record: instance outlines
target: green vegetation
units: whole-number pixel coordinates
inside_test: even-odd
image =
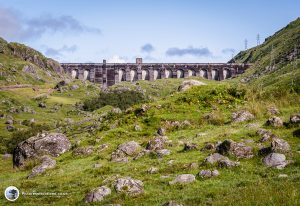
[[[192,78],[206,83],[207,85],[194,87],[184,92],[178,92],[177,89],[184,79],[162,79],[154,81],[139,81],[135,83],[123,82],[114,86],[107,92],[100,92],[99,88],[88,82],[73,81],[69,83],[60,91],[53,89],[59,80],[51,77],[45,83],[29,79],[18,79],[24,83],[33,84],[37,87],[16,88],[0,91],[0,115],[0,153],[10,152],[17,143],[43,130],[64,133],[72,142],[72,149],[55,159],[57,163],[56,167],[32,179],[27,179],[30,170],[37,162],[31,162],[23,169],[12,168],[12,159],[0,159],[0,187],[3,191],[7,186],[14,185],[24,192],[67,192],[67,196],[22,196],[13,204],[18,205],[85,205],[84,198],[87,193],[98,186],[107,185],[112,189],[112,194],[100,201],[89,205],[117,204],[126,205],[161,205],[170,200],[174,200],[186,206],[207,205],[299,205],[300,163],[300,153],[299,124],[289,125],[290,114],[300,113],[300,94],[299,90],[300,74],[299,65],[293,66],[294,61],[275,62],[275,70],[265,70],[270,62],[271,54],[266,50],[273,44],[277,54],[289,53],[295,47],[283,45],[283,38],[290,45],[299,37],[299,18],[269,39],[262,45],[239,54],[235,59],[240,62],[250,62],[254,65],[244,74],[237,78],[220,82],[205,80],[201,78]],[[208,142],[214,143],[226,139],[231,139],[237,142],[247,142],[246,144],[253,147],[255,155],[253,159],[240,159],[230,156],[230,160],[240,160],[240,166],[235,168],[219,168],[214,165],[202,164],[204,159],[214,151],[199,151]],[[111,154],[120,144],[130,141],[136,141],[144,148],[161,127],[166,129],[166,136],[171,140],[166,148],[172,153],[161,158],[152,154],[125,163],[111,162]],[[256,133],[259,128],[267,129],[290,144],[292,150],[285,156],[295,162],[282,170],[268,168],[262,164],[262,156],[257,154],[260,147],[268,146],[270,142],[259,143],[260,136]],[[145,193],[134,197],[115,192],[113,181],[115,176],[122,177],[128,176],[143,181]],[[195,182],[185,185],[169,185],[170,181],[180,174],[198,174],[201,169],[219,169],[220,176],[208,179],[197,178]],[[280,110],[278,115],[285,123],[283,127],[277,128],[265,125],[266,120],[272,116],[268,110],[271,106]],[[256,117],[252,120],[236,123],[232,121],[232,112],[247,110]],[[26,64],[22,59],[0,53],[0,61],[6,69],[9,64]],[[91,155],[75,156],[72,151],[76,148],[90,146],[95,149]],[[186,141],[200,146],[198,150],[182,151]],[[13,119],[14,132],[9,132],[6,128],[8,119]],[[157,167],[159,172],[152,174],[146,172],[151,167]],[[0,205],[8,205],[7,201],[1,197]],[[38,106],[41,101],[47,106],[42,108]],[[115,107],[121,108],[123,112],[115,112]],[[70,89],[75,84],[80,87],[74,90]],[[190,163],[196,163],[197,167],[190,167]],[[101,150],[103,145],[107,145],[107,149]],[[284,173],[287,177],[278,177]],[[20,69],[20,76],[25,76]],[[275,59],[283,57],[275,55]],[[102,167],[94,167],[99,163]],[[29,122],[34,118],[34,123]]]

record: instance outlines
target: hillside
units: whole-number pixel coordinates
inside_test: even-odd
[[[7,81],[7,76],[3,75],[1,85],[29,84],[34,85],[24,88],[13,88],[0,91],[0,99],[2,103],[0,107],[0,154],[3,154],[0,160],[0,189],[14,184],[23,193],[63,193],[58,195],[21,195],[14,205],[150,205],[182,205],[186,206],[209,205],[300,205],[299,189],[300,179],[300,113],[299,66],[293,67],[293,59],[278,61],[291,51],[299,33],[299,19],[267,39],[261,46],[239,53],[234,60],[238,62],[250,62],[254,65],[243,75],[237,78],[220,82],[207,80],[199,77],[183,79],[160,79],[155,81],[121,82],[103,92],[93,83],[63,79],[63,75],[47,63],[48,59],[27,47],[21,46],[30,51],[28,56],[14,52],[14,44],[3,41],[4,46],[0,55],[0,61],[7,75],[16,76],[16,81]],[[32,65],[41,75],[43,81],[23,73],[23,67],[28,64]],[[271,58],[267,49],[271,44],[276,52],[272,69],[267,69]],[[2,194],[0,201],[0,205],[7,205],[7,201]],[[200,84],[182,90],[188,84]],[[10,71],[12,66],[22,73]],[[289,43],[289,48],[282,39]],[[35,61],[34,56],[40,60]],[[299,55],[295,53],[297,60]],[[47,75],[50,70],[51,76]]]

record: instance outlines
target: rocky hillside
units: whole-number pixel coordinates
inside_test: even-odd
[[[254,65],[241,78],[242,82],[249,82],[257,87],[267,87],[270,89],[274,88],[273,93],[279,88],[283,89],[287,91],[294,90],[300,92],[300,43],[300,17],[294,21],[290,23],[285,27],[277,32],[273,35],[265,39],[264,43],[260,45],[241,52],[230,61],[231,62],[251,63]]]
[[[52,59],[47,58],[37,51],[29,47],[22,44],[16,43],[9,43],[0,37],[0,85],[6,85],[29,84],[42,84],[48,82],[48,83],[58,81],[63,77],[64,73],[62,68],[59,63]]]
[[[239,78],[218,82],[195,77],[184,79],[161,79],[154,81],[122,82],[102,92],[98,87],[88,82],[60,80],[53,85],[53,76],[42,75],[55,71],[39,53],[34,53],[37,57],[25,57],[23,49],[14,54],[11,43],[6,45],[4,53],[0,54],[1,62],[9,75],[14,75],[17,81],[35,85],[29,87],[0,90],[0,189],[13,185],[28,195],[21,195],[15,205],[137,205],[178,205],[191,206],[208,205],[300,205],[300,170],[300,95],[298,85],[299,71],[297,65],[295,70],[291,59],[282,63],[274,63],[273,69],[268,69],[270,54],[266,53],[258,58],[256,53],[286,32],[296,31],[297,26],[289,26],[276,34],[259,47],[248,50],[236,57],[236,61],[248,61],[253,63],[253,67]],[[18,72],[12,73],[9,68],[15,67],[23,72],[24,65],[30,65],[41,72],[42,81],[29,74],[24,77],[17,76]],[[1,196],[0,205],[7,205],[5,198]],[[4,78],[5,85],[13,83]],[[47,193],[50,195],[29,195],[33,194]],[[277,48],[282,46],[280,41]]]

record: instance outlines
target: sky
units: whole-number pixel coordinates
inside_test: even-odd
[[[256,0],[162,0],[85,0],[0,0],[0,36],[9,41],[16,41],[27,45],[60,62],[70,62],[79,63],[100,62],[104,59],[111,63],[134,63],[136,57],[143,57],[143,62],[154,63],[221,63],[229,61],[232,56],[245,49],[245,38],[249,48],[257,45],[257,35],[259,34],[260,42],[300,16],[300,0],[274,0],[270,1]]]

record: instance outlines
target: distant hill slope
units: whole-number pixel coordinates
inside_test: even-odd
[[[9,43],[0,37],[0,85],[30,84],[41,84],[47,82],[52,82],[61,78],[64,73],[62,68],[58,62],[52,59],[48,58],[44,56],[39,52],[25,45],[17,43]]]
[[[300,53],[300,17],[294,21],[290,23],[285,27],[266,39],[264,43],[255,47],[242,51],[233,58],[230,62],[249,63],[253,63],[253,65],[241,78],[243,82],[249,82],[257,86],[267,87],[271,86],[273,89],[278,88],[289,90],[295,90],[300,92],[300,70],[299,72],[300,65],[299,61]]]

